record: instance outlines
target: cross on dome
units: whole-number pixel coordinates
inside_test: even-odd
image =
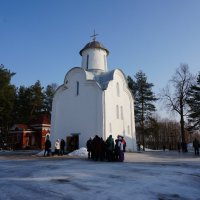
[[[96,39],[96,36],[100,34],[96,34],[94,29],[94,34],[91,36],[89,37],[93,37],[93,41],[97,40]]]

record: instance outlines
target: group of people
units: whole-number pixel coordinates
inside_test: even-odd
[[[118,161],[123,162],[124,160],[124,154],[126,147],[126,142],[123,137],[123,136],[118,135],[114,143],[114,140],[111,134],[105,141],[97,135],[93,138],[89,138],[89,139],[86,144],[88,153],[88,158],[96,161],[100,160],[101,161],[107,160],[108,161]]]
[[[61,142],[58,138],[55,143],[55,150],[54,154],[58,155],[62,155],[60,156],[64,155],[65,151],[65,142],[62,138],[61,140]],[[45,142],[45,146],[44,157],[46,156],[50,156],[52,152],[51,151],[51,142],[49,138],[50,137],[47,137]]]
[[[61,139],[61,142],[58,138],[55,143],[55,152],[53,152],[57,155],[61,155],[61,156],[65,154],[65,143],[64,139]]]
[[[193,146],[195,155],[199,155],[200,142],[199,142],[197,138],[196,137],[193,141],[192,145],[193,143]],[[180,153],[182,148],[182,152],[186,152],[188,151],[187,148],[187,144],[186,143],[182,143],[178,142],[177,148],[178,146],[178,153],[179,151]]]

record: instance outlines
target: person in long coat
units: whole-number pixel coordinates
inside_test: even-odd
[[[193,146],[195,153],[195,155],[199,155],[199,141],[195,138],[193,142]]]
[[[92,158],[91,157],[92,147],[92,138],[90,137],[88,141],[87,140],[86,145],[88,153],[88,159]]]
[[[60,145],[60,154],[63,155],[64,155],[65,151],[65,142],[62,138],[61,140]]]
[[[102,151],[102,145],[101,138],[97,135],[96,135],[93,140],[94,150],[94,160],[97,161],[100,159]]]
[[[51,147],[51,142],[48,137],[45,142],[45,146],[44,157],[46,156],[46,152],[48,157],[50,155]]]
[[[106,152],[108,161],[112,161],[113,159],[114,144],[114,141],[111,134],[107,139],[106,142]]]
[[[101,136],[100,140],[101,138],[101,150],[100,159],[102,162],[105,158],[106,146],[105,142]]]
[[[114,151],[115,155],[115,161],[118,161],[119,159],[119,148],[118,144],[119,140],[118,137],[115,141],[115,147]]]

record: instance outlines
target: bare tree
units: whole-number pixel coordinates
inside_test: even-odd
[[[182,146],[183,151],[187,152],[187,149],[185,137],[185,131],[184,127],[185,123],[184,117],[187,115],[188,109],[187,100],[188,96],[188,92],[192,83],[193,79],[193,75],[189,72],[189,68],[187,64],[181,64],[179,68],[177,68],[175,73],[166,88],[164,89],[163,90],[161,95],[167,106],[169,110],[176,112],[180,117],[181,134]],[[173,86],[173,91],[171,94],[170,87],[171,86]]]

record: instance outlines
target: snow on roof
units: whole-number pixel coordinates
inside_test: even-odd
[[[95,76],[95,81],[97,81],[101,87],[102,89],[106,89],[110,81],[114,79],[113,78],[115,70],[111,70],[113,71],[105,72]]]
[[[114,77],[115,72],[119,72],[124,78],[126,82],[126,77],[122,70],[118,69],[115,69],[107,72],[103,72],[99,70],[86,70],[81,67],[75,67],[73,68],[67,72],[66,76],[65,74],[64,83],[65,83],[67,84],[68,80],[67,80],[70,73],[75,70],[79,70],[85,73],[86,79],[88,81],[94,81],[103,89],[101,90],[106,90],[110,81],[111,81],[115,78]],[[66,87],[65,84],[62,85],[62,87]],[[59,87],[58,86],[57,91],[61,88]]]
[[[86,79],[88,80],[92,80],[97,82],[104,91],[107,87],[110,81],[114,79],[113,78],[115,70],[114,70],[107,72],[103,72],[95,71],[97,72],[91,71],[86,71],[85,69]]]

